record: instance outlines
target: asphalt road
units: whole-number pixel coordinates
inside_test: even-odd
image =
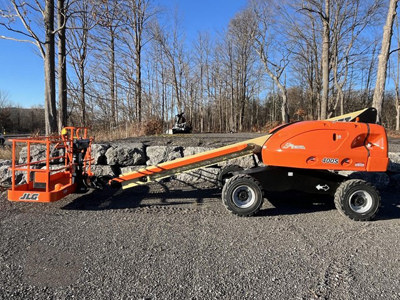
[[[400,299],[400,268],[399,249],[400,210],[398,195],[394,192],[383,192],[383,206],[375,222],[353,222],[343,217],[337,212],[329,199],[321,202],[309,197],[297,198],[287,197],[266,200],[259,216],[242,219],[228,213],[221,204],[219,190],[212,187],[200,187],[169,183],[165,185],[155,184],[125,191],[97,191],[83,195],[71,195],[58,202],[50,204],[28,204],[7,202],[4,196],[0,202],[0,299],[276,299]]]

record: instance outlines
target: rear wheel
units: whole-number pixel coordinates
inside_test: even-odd
[[[341,214],[355,221],[367,221],[374,218],[379,209],[381,200],[378,191],[369,183],[363,180],[355,179],[351,180],[348,180],[340,184],[335,194],[335,205]]]
[[[237,165],[227,165],[223,167],[222,167],[218,174],[217,182],[219,187],[222,189],[227,180],[234,176],[232,173],[240,171],[244,170],[243,169],[241,166]]]
[[[256,214],[260,209],[263,203],[263,192],[261,186],[256,179],[248,175],[242,174],[238,174],[240,175],[235,175],[226,182],[223,188],[222,193],[222,199],[223,203],[228,210],[235,214],[239,216],[251,216]]]

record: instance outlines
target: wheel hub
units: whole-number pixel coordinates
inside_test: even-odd
[[[234,189],[232,196],[233,203],[238,207],[241,208],[247,208],[253,205],[256,200],[256,194],[253,188],[246,185],[240,185]]]
[[[366,202],[364,198],[359,196],[357,196],[355,200],[355,202],[354,200],[356,206],[364,206]]]
[[[241,190],[243,191],[240,191],[238,196],[241,201],[246,201],[249,197],[249,195],[247,191],[245,190]]]
[[[354,192],[350,195],[349,200],[349,205],[352,210],[357,213],[365,213],[371,209],[373,205],[373,201],[372,197],[367,191],[363,190],[359,190],[359,191]]]

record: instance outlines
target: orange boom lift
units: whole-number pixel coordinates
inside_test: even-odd
[[[388,164],[388,149],[386,132],[382,126],[375,124],[377,110],[369,108],[357,112],[322,121],[305,121],[282,125],[272,130],[268,135],[149,167],[120,176],[111,180],[110,185],[124,188],[124,189],[162,179],[180,173],[216,164],[237,157],[252,155],[262,163],[252,168],[244,170],[237,166],[228,165],[220,170],[218,180],[222,187],[222,201],[228,210],[240,216],[250,216],[256,214],[262,206],[264,195],[285,192],[303,192],[333,196],[337,208],[344,215],[354,220],[371,220],[376,214],[380,204],[379,194],[373,186],[361,179],[351,179],[340,175],[334,171],[385,172]],[[9,199],[13,201],[47,202],[57,200],[74,191],[80,184],[86,186],[94,180],[90,168],[90,147],[92,139],[87,138],[87,129],[81,138],[75,132],[80,129],[69,128],[70,132],[68,139],[62,135],[54,140],[48,137],[43,140],[13,140],[13,154],[16,142],[28,143],[28,159],[30,144],[38,142],[46,143],[46,168],[39,171],[33,167],[39,162],[29,162],[16,166],[14,162],[12,167],[13,177],[13,184],[9,192]],[[65,166],[62,173],[51,174],[50,161],[61,157],[50,158],[50,148],[52,144],[63,145],[65,152]],[[25,171],[29,176],[26,185],[15,186],[15,171]]]

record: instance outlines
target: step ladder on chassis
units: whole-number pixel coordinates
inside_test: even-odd
[[[109,181],[111,186],[129,188],[200,168],[214,165],[233,158],[252,155],[264,165],[244,170],[238,166],[225,166],[217,176],[222,188],[222,201],[228,210],[240,216],[252,216],[260,210],[265,196],[272,193],[293,192],[303,192],[319,195],[328,195],[334,197],[335,205],[342,214],[354,220],[370,220],[376,215],[380,204],[380,195],[373,186],[361,179],[352,179],[339,175],[336,171],[385,172],[388,164],[388,149],[386,132],[382,126],[375,124],[377,110],[370,108],[323,121],[305,121],[288,124],[275,128],[268,135],[167,162],[122,175]],[[47,145],[46,168],[42,171],[33,170],[33,166],[37,164],[29,161],[25,165],[12,165],[13,185],[9,193],[9,199],[13,201],[49,202],[57,200],[73,191],[82,180],[77,178],[77,174],[86,180],[92,178],[90,150],[92,139],[87,138],[87,128],[82,138],[77,135],[73,127],[68,138],[61,136],[54,140],[48,137],[43,139]],[[61,175],[50,173],[50,159],[50,144],[64,144],[66,154],[64,171]],[[15,171],[25,171],[30,175],[25,185],[15,186]],[[15,158],[15,142],[22,142],[32,144],[35,140],[13,140],[13,162]],[[38,183],[43,183],[40,190]]]

